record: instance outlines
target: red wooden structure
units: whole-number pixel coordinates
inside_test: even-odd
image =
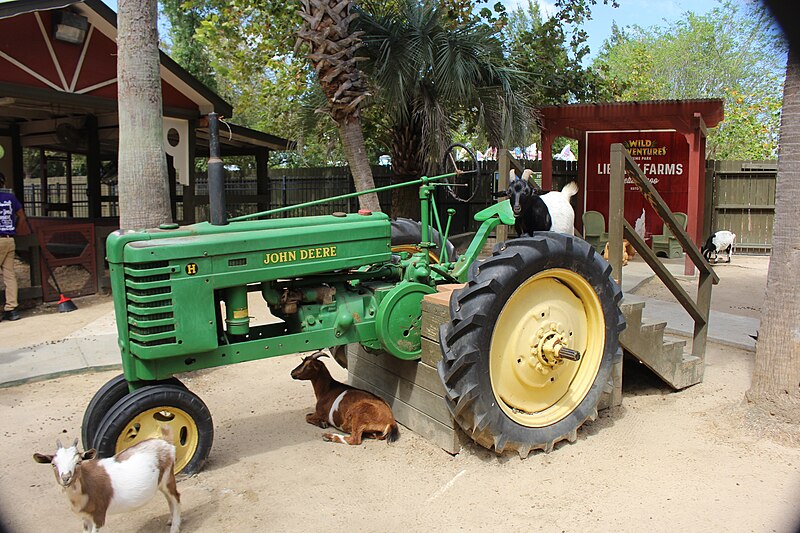
[[[673,180],[668,188],[671,197],[665,199],[674,211],[681,211],[687,214],[687,232],[698,246],[704,241],[705,161],[707,128],[716,126],[724,119],[723,102],[720,98],[695,100],[676,100],[564,105],[541,108],[542,122],[542,186],[547,190],[552,189],[552,143],[556,137],[569,137],[578,141],[579,171],[579,192],[576,222],[581,229],[581,216],[585,209],[596,209],[604,205],[607,214],[607,196],[602,200],[602,186],[598,186],[598,174],[594,166],[608,160],[608,149],[604,153],[592,153],[613,142],[633,141],[633,146],[637,146],[637,142],[653,142],[652,137],[672,133],[673,136],[682,136],[688,145],[688,172],[681,167],[681,176],[685,176],[685,186]],[[669,151],[675,155],[686,150],[675,139],[655,141],[661,147],[669,145]],[[630,214],[626,208],[626,219],[633,225],[642,206],[632,205]],[[608,142],[592,143],[590,134],[604,134]],[[654,221],[648,223],[648,234],[659,232],[661,226]],[[656,174],[662,168],[652,164],[652,172],[645,171],[645,175]],[[687,259],[687,274],[693,273],[693,269]],[[660,151],[651,151],[648,157],[660,155]],[[586,196],[592,193],[593,197],[588,202]],[[591,173],[588,166],[590,161],[593,165]],[[653,146],[641,144],[644,149]]]
[[[92,241],[81,254],[81,260],[49,257],[53,262],[66,261],[87,266],[86,254],[94,253],[94,268],[86,268],[94,282],[80,293],[94,291],[104,272],[105,235],[119,227],[116,211],[116,169],[118,142],[116,13],[101,0],[1,0],[0,5],[0,170],[34,222],[52,229],[54,235],[64,234],[77,221],[95,228],[84,236]],[[211,111],[228,118],[234,113],[231,105],[161,52],[160,61],[164,125],[164,150],[167,156],[173,217],[181,223],[195,223],[198,210],[202,213],[203,199],[196,193],[195,158],[208,158],[208,126],[205,118]],[[226,122],[225,135],[220,135],[222,156],[243,155],[255,157],[259,183],[268,182],[268,155],[270,150],[291,150],[293,143],[281,138]],[[31,266],[31,287],[21,288],[20,299],[48,298],[47,282],[41,287],[36,264]],[[49,238],[42,233],[39,240],[17,237],[17,251],[37,259],[40,240]],[[44,252],[61,244],[47,241]]]

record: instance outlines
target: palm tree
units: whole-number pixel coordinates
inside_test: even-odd
[[[119,148],[118,152],[120,223],[120,228],[135,229],[154,227],[172,220],[167,175],[166,159],[163,148],[162,99],[157,24],[157,0],[119,0],[118,5],[117,64],[119,124]]]
[[[768,273],[765,304],[762,314],[751,387],[747,393],[747,399],[779,421],[800,424],[800,344],[797,327],[800,322],[800,290],[798,286],[798,250],[800,246],[800,234],[797,229],[796,216],[797,203],[800,199],[800,51],[797,40],[790,45],[785,83],[781,123],[772,254]]]
[[[374,182],[366,151],[360,119],[360,106],[369,95],[366,85],[356,63],[361,59],[355,54],[362,45],[358,32],[351,31],[351,25],[358,15],[353,10],[350,0],[302,0],[302,9],[299,13],[305,22],[298,32],[298,45],[304,41],[311,49],[307,56],[315,71],[328,104],[324,110],[336,123],[344,151],[352,173],[356,190],[362,191],[374,188]],[[377,195],[373,194],[359,196],[360,207],[372,211],[381,211]]]
[[[509,142],[523,138],[533,118],[533,112],[515,89],[524,81],[524,73],[507,67],[501,44],[494,29],[486,25],[468,22],[459,24],[447,19],[443,9],[434,3],[405,0],[396,9],[369,5],[359,7],[360,16],[356,22],[357,29],[363,33],[364,52],[369,58],[362,67],[374,85],[378,104],[391,120],[389,143],[394,174],[402,181],[412,180],[431,172],[456,131],[466,123],[483,130],[493,146],[507,146]],[[416,216],[418,212],[417,191],[410,187],[396,189],[392,202],[392,216]]]

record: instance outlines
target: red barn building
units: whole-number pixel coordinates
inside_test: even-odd
[[[51,285],[44,281],[48,276],[39,259],[39,249],[52,266],[77,266],[86,270],[87,283],[69,295],[74,296],[95,292],[102,283],[106,234],[118,228],[116,185],[118,133],[116,45],[116,14],[100,0],[13,0],[0,3],[0,169],[32,220],[38,239],[17,237],[17,250],[31,257],[31,286],[20,290],[21,299],[58,297]],[[208,198],[197,194],[194,158],[208,158],[208,133],[205,117],[210,111],[229,118],[233,111],[230,105],[161,52],[161,71],[165,141],[174,219],[186,223],[194,223]],[[293,149],[288,140],[228,123],[220,137],[222,156],[245,155],[255,156],[259,184],[267,180],[267,152]]]
[[[687,233],[699,247],[703,243],[710,224],[710,213],[703,212],[707,186],[705,172],[707,128],[717,126],[723,119],[723,101],[719,99],[698,100],[651,101],[553,106],[542,108],[542,186],[549,190],[552,186],[552,144],[554,139],[561,136],[577,139],[579,159],[579,189],[576,222],[580,227],[581,214],[588,210],[600,211],[608,219],[608,206],[610,147],[612,143],[623,143],[637,163],[673,212],[687,213]],[[645,210],[646,238],[662,232],[662,222],[635,187],[626,183],[625,196],[625,218],[632,226]],[[687,274],[694,271],[687,258]]]

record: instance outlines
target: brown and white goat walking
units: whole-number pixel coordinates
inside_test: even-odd
[[[328,355],[323,352],[317,352],[304,358],[300,365],[291,371],[292,378],[298,380],[308,380],[312,383],[317,400],[315,412],[306,414],[306,422],[324,428],[332,426],[349,433],[348,437],[332,433],[323,433],[323,440],[356,445],[361,444],[363,436],[394,442],[399,438],[399,429],[389,405],[382,399],[369,392],[341,383],[333,379],[323,362],[318,358]]]
[[[171,515],[170,533],[178,533],[181,524],[180,509],[180,499],[173,470],[175,461],[175,446],[166,440],[158,439],[148,439],[126,449],[110,458],[95,459],[96,449],[80,453],[77,448],[78,438],[72,445],[64,448],[58,440],[55,455],[33,453],[34,460],[39,463],[52,464],[57,482],[69,499],[73,511],[83,519],[83,532],[98,533],[105,523],[106,515],[134,510],[149,502],[158,490],[164,494],[168,502]],[[171,431],[164,429],[164,438],[172,441]]]

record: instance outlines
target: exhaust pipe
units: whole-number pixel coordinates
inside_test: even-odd
[[[224,171],[223,162],[220,156],[219,129],[219,118],[217,112],[210,112],[208,116],[209,140],[208,181],[210,220],[210,224],[215,225],[227,225],[226,201],[225,196]]]

